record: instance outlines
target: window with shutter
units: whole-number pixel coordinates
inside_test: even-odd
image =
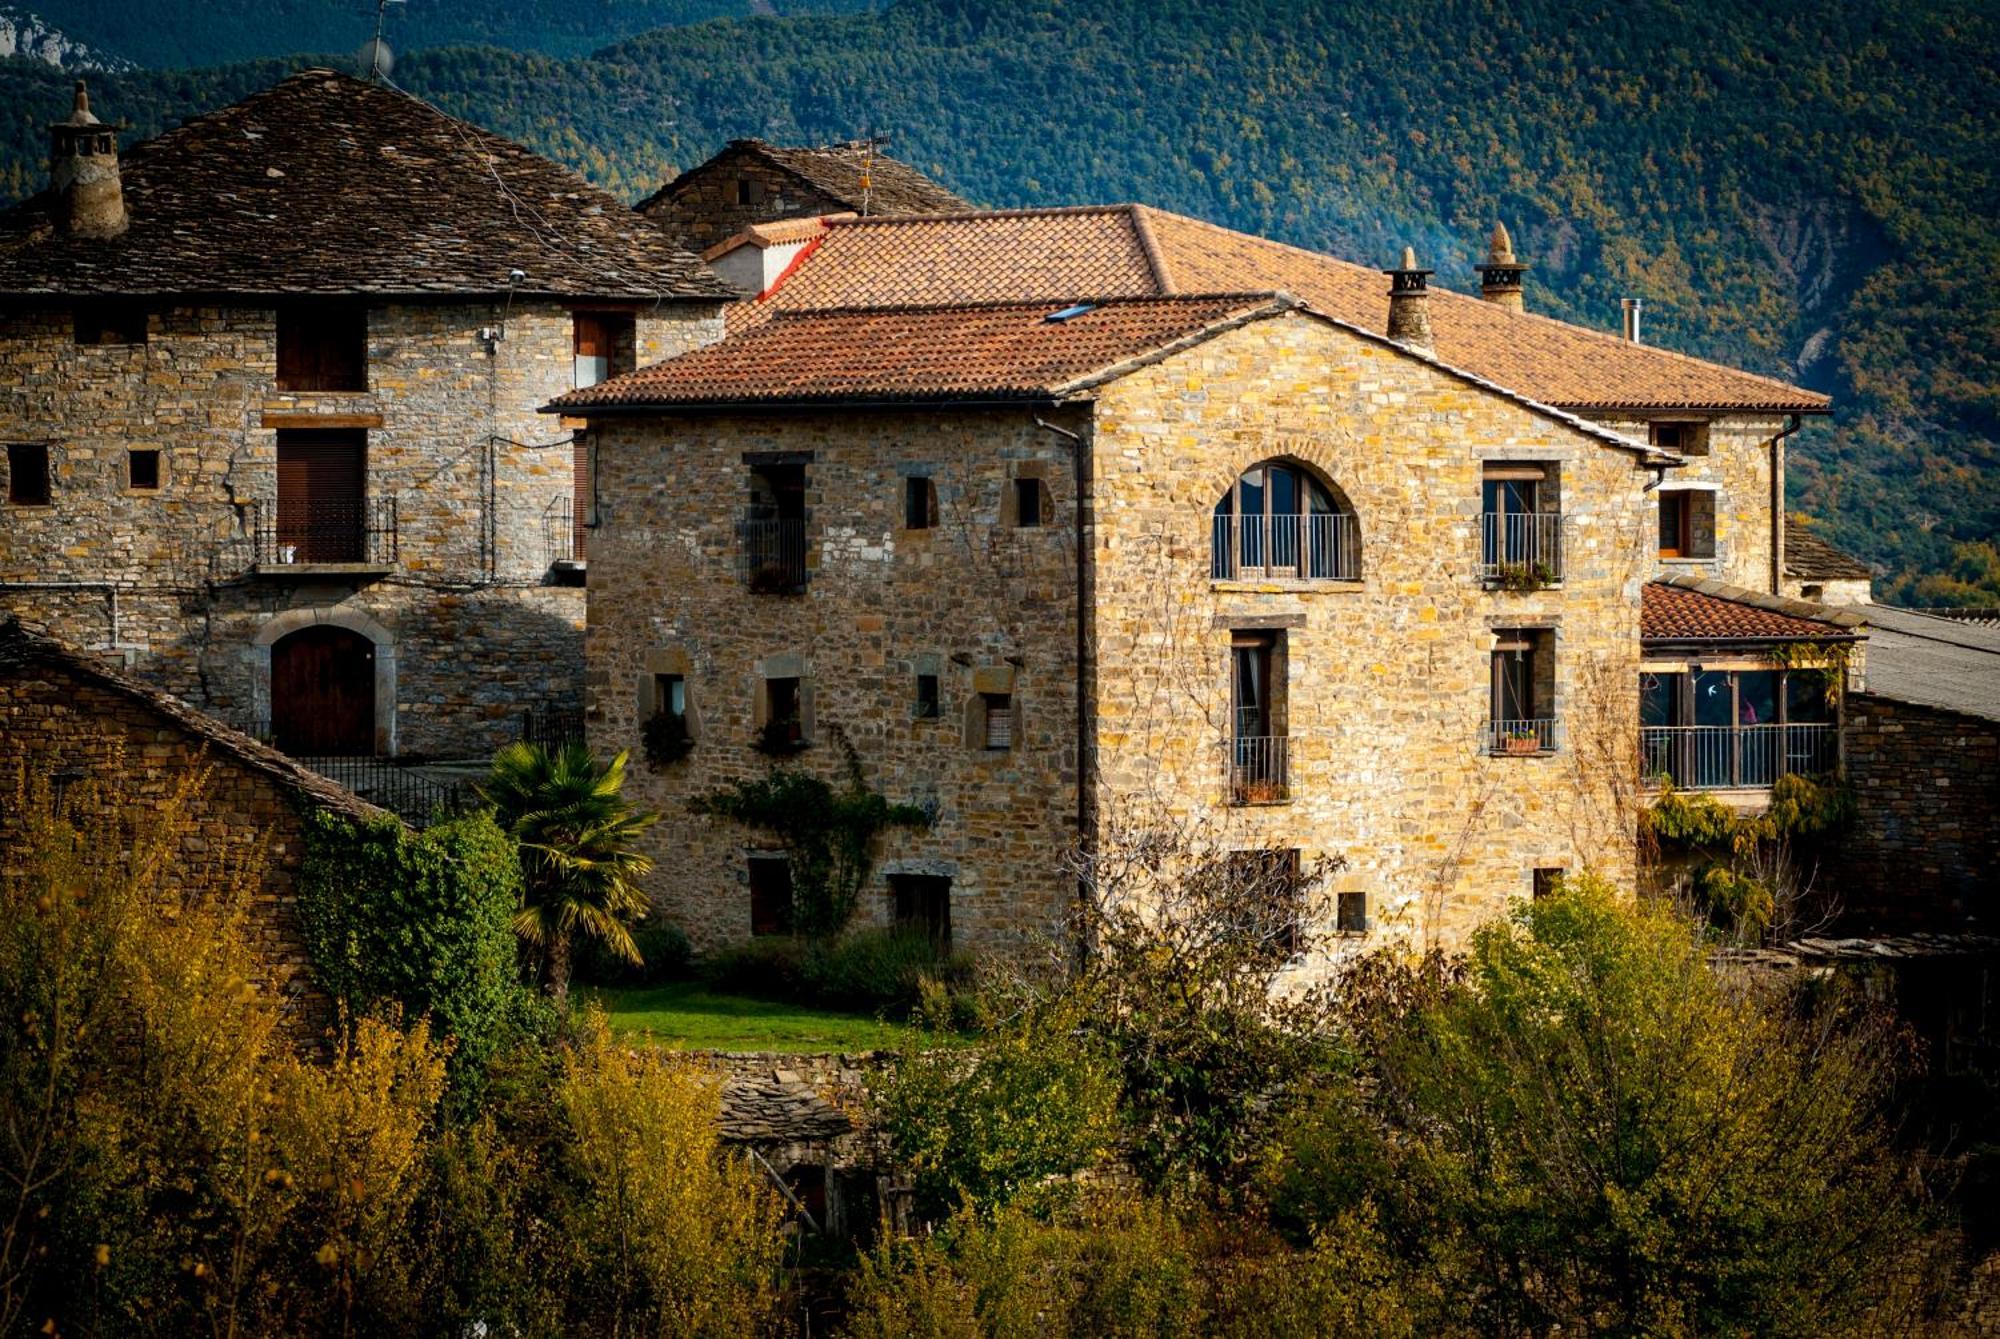
[[[1013,725],[1013,706],[1011,694],[982,693],[985,717],[984,746],[990,750],[1007,750],[1012,748],[1014,736]]]
[[[365,391],[367,387],[367,309],[348,303],[308,303],[280,307],[276,318],[277,389],[289,391]]]

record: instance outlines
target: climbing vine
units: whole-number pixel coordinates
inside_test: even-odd
[[[892,802],[867,787],[856,751],[836,728],[828,734],[845,755],[845,776],[841,785],[789,768],[777,768],[761,779],[736,782],[688,801],[695,814],[733,821],[775,836],[785,850],[792,877],[792,932],[818,941],[838,936],[851,920],[862,890],[873,871],[881,835],[891,828],[928,826],[933,817],[925,808]]]
[[[1819,840],[1836,834],[1853,820],[1857,806],[1851,789],[1837,781],[1790,774],[1776,780],[1769,806],[1760,814],[1740,814],[1711,795],[1681,791],[1664,782],[1660,796],[1642,815],[1642,834],[1661,847],[1689,856],[1693,864],[1690,888],[1696,902],[1718,927],[1748,941],[1758,939],[1772,926],[1779,913],[1800,897],[1791,849],[1794,842]]]

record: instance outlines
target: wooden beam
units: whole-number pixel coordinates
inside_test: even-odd
[[[266,429],[381,429],[385,423],[381,413],[331,414],[304,412],[284,412],[267,410],[262,413],[261,426]]]

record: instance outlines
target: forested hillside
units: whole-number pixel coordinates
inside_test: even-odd
[[[489,49],[403,50],[396,82],[450,110],[527,141],[631,199],[740,134],[814,143],[886,126],[892,149],[969,197],[993,205],[1138,199],[1366,261],[1410,241],[1448,284],[1470,286],[1481,239],[1497,215],[1513,226],[1535,308],[1609,329],[1623,295],[1646,299],[1648,339],[1791,378],[1838,395],[1840,414],[1795,438],[1792,498],[1836,542],[1884,566],[1901,600],[2000,603],[2000,203],[1996,9],[1984,0],[1937,0],[1922,7],[1834,0],[1493,4],[1331,0],[899,0],[880,12],[724,21],[655,31],[578,60]],[[284,66],[261,64],[105,78],[96,102],[146,134],[272,81]],[[16,195],[38,184],[44,122],[65,103],[62,76],[16,63],[1,69],[0,185]]]

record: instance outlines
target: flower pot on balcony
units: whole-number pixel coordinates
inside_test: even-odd
[[[1532,735],[1510,735],[1502,737],[1502,751],[1509,755],[1531,755],[1542,751],[1539,737]]]

